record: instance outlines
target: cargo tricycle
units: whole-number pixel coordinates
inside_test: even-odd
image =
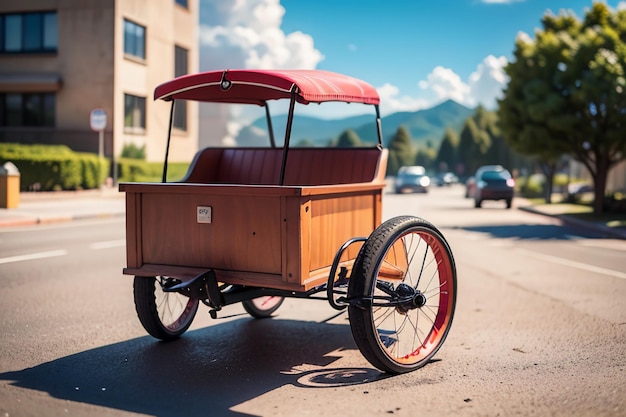
[[[189,327],[201,303],[207,306],[213,319],[226,306],[241,302],[245,311],[255,318],[272,317],[285,298],[326,300],[333,309],[347,309],[352,337],[363,356],[376,368],[394,375],[414,370],[428,363],[445,341],[454,315],[457,289],[456,269],[451,249],[441,232],[432,223],[410,214],[381,221],[388,151],[383,146],[378,94],[370,84],[349,76],[321,70],[224,70],[185,75],[159,85],[154,92],[155,100],[171,101],[172,107],[162,183],[120,183],[126,198],[127,275],[134,276],[134,301],[140,322],[149,334],[166,342],[180,337]],[[168,155],[176,103],[182,100],[256,106],[265,110],[268,143],[261,146],[207,147],[197,152],[184,178],[175,182],[167,181]],[[368,146],[345,147],[289,145],[296,106],[324,105],[330,102],[359,103],[373,110],[372,124],[377,141]],[[283,101],[287,113],[283,138],[276,141],[269,104]]]

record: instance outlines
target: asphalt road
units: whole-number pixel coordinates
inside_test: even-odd
[[[514,209],[506,210],[503,203],[487,202],[481,210],[462,197],[462,188],[440,188],[426,195],[385,195],[384,218],[406,213],[424,217],[441,229],[451,245],[457,265],[459,284],[457,308],[450,335],[432,363],[412,373],[391,377],[376,370],[361,356],[352,339],[346,313],[338,313],[322,300],[287,300],[272,320],[252,320],[240,306],[226,306],[213,321],[202,307],[191,328],[178,342],[162,343],[148,337],[136,318],[132,297],[132,278],[121,274],[125,262],[123,218],[105,219],[0,230],[0,415],[7,416],[258,416],[513,416],[626,416],[626,245],[623,241],[600,238],[586,231],[563,227],[551,219]]]

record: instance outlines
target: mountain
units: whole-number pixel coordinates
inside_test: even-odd
[[[398,112],[382,118],[383,140],[385,147],[400,125],[405,126],[409,132],[414,143],[422,145],[429,142],[438,147],[446,128],[451,128],[459,132],[465,120],[475,111],[449,99],[434,107],[414,112]],[[349,128],[354,130],[363,142],[377,142],[374,115],[362,115],[342,119],[328,120],[307,116],[295,116],[292,130],[291,143],[296,144],[303,141],[317,145],[325,145],[330,141],[336,139],[344,131]],[[265,118],[259,118],[239,132],[237,143],[241,146],[268,144],[265,135],[267,127]],[[276,115],[272,120],[277,142],[281,142],[286,127],[287,115]]]
[[[456,131],[460,131],[467,118],[473,114],[475,110],[464,106],[452,100],[449,100],[434,107],[420,111],[411,113],[396,113],[388,116],[382,120],[383,132],[383,138],[388,139],[394,134],[400,125],[404,125],[408,129],[413,140],[421,144],[425,144],[428,140],[437,145],[440,143],[444,135],[446,128],[450,128]]]

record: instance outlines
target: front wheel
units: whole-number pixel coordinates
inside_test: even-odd
[[[162,289],[181,283],[181,281],[170,277],[142,277],[136,276],[133,285],[135,306],[138,317],[145,330],[154,337],[166,341],[177,339],[188,329],[194,318],[198,308],[199,300],[190,298],[175,292],[166,292]]]
[[[284,300],[284,297],[274,296],[264,296],[253,299],[242,301],[242,305],[248,314],[255,318],[266,318],[271,317],[274,312],[281,306]]]
[[[363,355],[372,365],[383,371],[396,374],[412,371],[425,365],[437,352],[445,340],[450,329],[455,308],[457,287],[455,265],[450,247],[442,235],[432,224],[414,216],[402,216],[388,220],[374,230],[363,246],[357,258],[349,281],[348,296],[351,301],[348,311],[352,333],[356,344]]]

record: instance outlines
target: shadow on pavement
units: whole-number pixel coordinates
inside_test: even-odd
[[[166,344],[150,337],[139,338],[82,352],[19,371],[0,374],[0,379],[11,381],[14,386],[46,392],[56,398],[162,417],[173,417],[197,415],[248,415],[230,411],[232,407],[255,398],[282,386],[291,385],[303,388],[320,388],[362,384],[386,378],[386,374],[371,368],[325,368],[340,358],[345,349],[356,349],[348,326],[344,325],[286,320],[263,320],[240,319],[230,322],[188,332],[179,340]]]
[[[515,225],[494,225],[461,227],[457,227],[457,229],[488,234],[496,238],[505,238],[545,240],[572,240],[575,238],[574,234],[580,237],[589,238],[599,238],[604,237],[600,234],[592,231],[566,227],[558,225],[538,224],[517,224]]]

